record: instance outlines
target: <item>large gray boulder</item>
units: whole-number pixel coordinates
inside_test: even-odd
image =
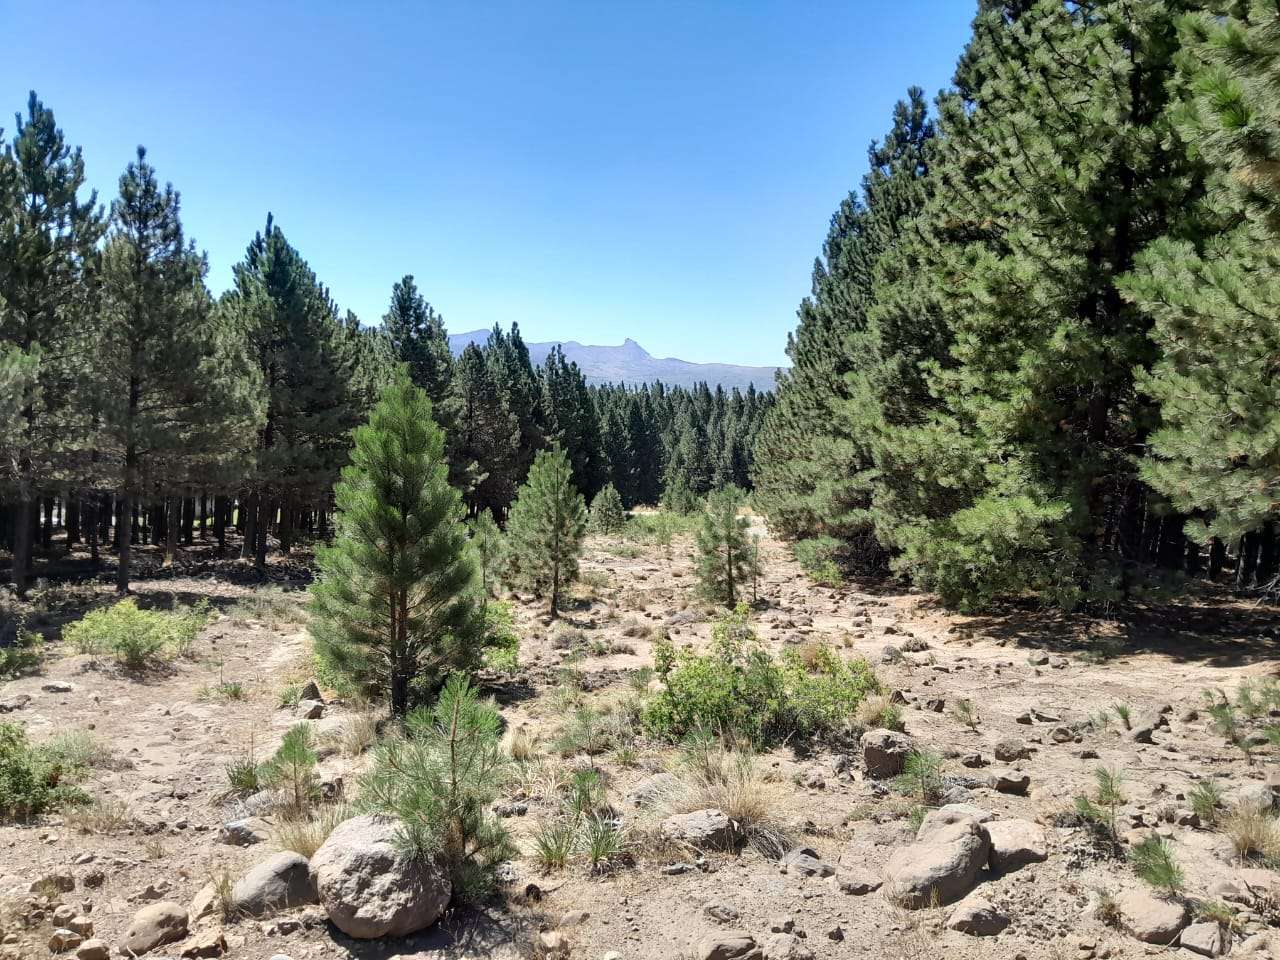
[[[876,779],[882,779],[897,776],[903,772],[907,756],[913,750],[913,740],[906,735],[895,731],[883,729],[873,729],[864,733],[860,739],[865,771],[867,776]]]
[[[734,841],[734,825],[728,816],[718,809],[705,809],[689,813],[674,815],[665,819],[661,825],[662,834],[670,839],[691,844],[701,848],[725,849],[731,847]]]
[[[923,840],[930,834],[941,828],[966,820],[971,820],[977,823],[987,823],[994,818],[993,814],[970,803],[952,803],[930,811],[924,816],[917,831],[916,840]]]
[[[281,851],[253,867],[233,885],[229,908],[234,915],[260,916],[316,902],[316,893],[311,881],[308,860],[294,851]]]
[[[884,869],[884,895],[910,909],[950,903],[966,895],[976,884],[979,874],[988,863],[991,845],[986,826],[967,818],[955,823],[941,827],[892,855]]]
[[[1136,938],[1145,942],[1168,946],[1175,942],[1183,928],[1187,926],[1190,916],[1187,905],[1179,899],[1158,897],[1142,889],[1133,889],[1121,895],[1116,902],[1124,924]]]
[[[310,867],[313,884],[331,922],[347,935],[357,939],[405,936],[433,925],[447,907],[453,890],[447,874],[430,859],[408,857],[396,844],[396,821],[373,814],[349,819],[338,826],[311,859]]]
[[[1048,855],[1045,831],[1038,825],[1025,819],[1010,819],[985,823],[992,844],[991,865],[998,873],[1011,872],[1029,864],[1046,861]]]

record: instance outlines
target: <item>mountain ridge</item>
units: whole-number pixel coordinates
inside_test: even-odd
[[[656,358],[634,339],[627,337],[620,345],[591,345],[572,340],[527,343],[531,360],[536,365],[541,364],[554,347],[559,346],[567,359],[576,363],[589,383],[596,385],[623,383],[632,386],[659,381],[668,386],[690,387],[700,382],[744,390],[753,384],[757,391],[772,390],[778,367],[691,362],[672,357]],[[469,343],[484,346],[490,332],[483,329],[448,335],[450,350],[456,357]]]

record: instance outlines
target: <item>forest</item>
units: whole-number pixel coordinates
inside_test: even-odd
[[[897,105],[888,134],[869,148],[869,173],[834,213],[788,348],[791,363],[756,445],[754,474],[757,504],[779,534],[808,540],[866,576],[900,575],[965,609],[1028,594],[1056,606],[1110,602],[1195,575],[1274,592],[1280,555],[1276,525],[1280,494],[1280,26],[1275,2],[983,0],[950,88],[931,106],[918,88]]]
[[[467,513],[504,515],[538,450],[556,445],[569,456],[574,486],[589,499],[610,483],[627,507],[664,498],[686,512],[713,487],[750,485],[751,451],[772,395],[734,389],[594,386],[557,350],[535,369],[516,323],[452,357],[443,320],[407,275],[392,286],[387,314],[374,326],[341,309],[270,215],[234,270],[234,287],[215,299],[206,286],[207,260],[183,231],[179,191],[161,180],[141,147],[119,180],[119,196],[106,205],[85,190],[82,152],[69,146],[49,109],[33,93],[0,157],[0,450],[0,534],[12,557],[10,576],[21,595],[42,561],[83,544],[95,566],[107,551],[116,558],[116,587],[128,590],[135,542],[160,546],[166,562],[198,535],[226,551],[228,530],[237,535],[237,549],[262,569],[271,550],[287,556],[298,542],[330,535],[334,484],[350,453],[350,435],[401,368],[430,397],[434,419],[445,429],[450,482],[464,494]]]

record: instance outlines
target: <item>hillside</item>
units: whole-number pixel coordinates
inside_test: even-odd
[[[577,364],[590,384],[621,384],[636,385],[660,381],[666,385],[690,387],[700,382],[744,390],[752,384],[758,390],[772,390],[778,367],[757,367],[715,363],[696,363],[673,358],[655,358],[634,340],[628,338],[620,345],[585,345],[575,341],[552,341],[527,344],[534,365],[540,364],[558,343],[567,359]],[[456,355],[472,343],[482,346],[488,340],[489,330],[476,330],[448,336],[451,350]]]

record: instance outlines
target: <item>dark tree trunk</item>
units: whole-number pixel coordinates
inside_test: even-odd
[[[213,525],[217,544],[218,557],[224,556],[226,548],[226,521],[229,508],[226,496],[215,496],[214,503]]]
[[[68,494],[65,513],[66,517],[67,539],[68,548],[74,544],[79,544],[82,538],[81,529],[81,498],[78,491]]]
[[[117,591],[123,594],[129,591],[131,556],[131,545],[137,530],[133,521],[134,509],[131,494],[126,490],[120,497],[118,503],[117,544],[118,554],[117,577]]]
[[[32,497],[25,497],[19,500],[14,511],[14,542],[11,578],[19,597],[24,597],[28,589],[32,566],[33,530],[36,522],[36,500]]]

